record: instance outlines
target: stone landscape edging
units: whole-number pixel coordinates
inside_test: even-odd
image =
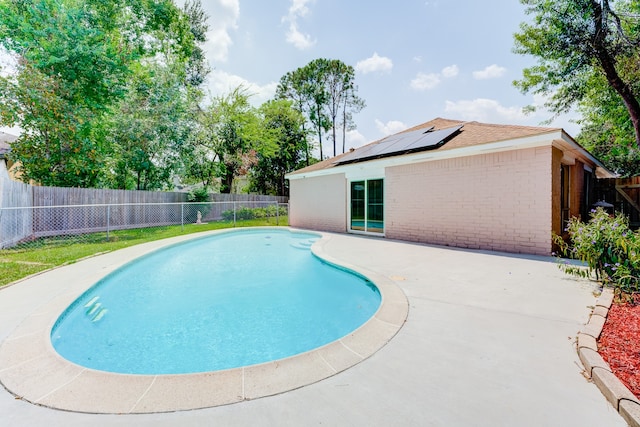
[[[603,394],[631,427],[640,427],[640,400],[616,377],[608,363],[598,354],[597,341],[602,331],[609,310],[613,302],[614,293],[612,288],[604,288],[598,299],[588,322],[578,334],[577,345],[578,354],[587,375],[598,387]]]

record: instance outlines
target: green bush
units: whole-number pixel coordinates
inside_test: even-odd
[[[640,236],[629,228],[628,218],[621,213],[611,216],[602,207],[592,211],[590,220],[586,223],[576,218],[571,218],[566,229],[569,235],[569,242],[565,242],[560,236],[554,235],[554,242],[558,245],[560,257],[577,259],[586,263],[587,269],[571,264],[565,260],[561,260],[559,265],[562,270],[569,274],[582,277],[590,277],[594,272],[597,280],[610,284],[622,292],[629,293],[639,292],[640,264]]]
[[[187,202],[209,202],[209,191],[207,187],[199,187],[191,190],[187,195]]]
[[[186,206],[184,221],[189,222],[197,222],[197,212],[201,213],[203,220],[211,210],[213,206],[209,202],[209,189],[206,187],[200,187],[191,190],[187,195],[187,201],[190,204]]]
[[[270,217],[276,217],[276,211],[281,216],[286,216],[288,213],[286,207],[277,207],[274,205],[268,205],[270,206],[254,208],[243,207],[236,209],[235,220],[243,220],[260,219]],[[234,212],[233,209],[227,210],[222,213],[222,217],[224,220],[231,221],[234,219]]]

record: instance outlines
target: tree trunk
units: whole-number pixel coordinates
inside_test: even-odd
[[[335,121],[332,128],[333,146],[333,155],[335,158],[336,154],[336,130]]]
[[[626,82],[622,80],[615,67],[615,60],[607,49],[606,44],[607,29],[603,25],[603,11],[599,2],[592,2],[594,12],[595,34],[593,45],[597,57],[604,71],[608,82],[621,97],[627,109],[634,129],[636,144],[640,149],[640,105],[631,88]]]
[[[232,189],[233,179],[234,178],[233,174],[228,173],[222,178],[220,192],[224,194],[230,194]]]
[[[322,137],[322,123],[320,106],[318,104],[317,108],[318,132],[319,143],[320,157],[320,161],[324,160],[323,156]]]
[[[346,103],[346,97],[343,109],[342,133],[342,153],[346,153],[346,138],[347,124]]]

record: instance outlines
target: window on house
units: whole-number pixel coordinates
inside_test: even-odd
[[[354,231],[359,231],[375,233],[384,233],[384,190],[383,179],[374,179],[376,180],[355,181],[351,182],[350,193],[351,201],[350,205],[351,209],[350,229]]]
[[[561,225],[561,232],[564,232],[567,226],[568,222],[570,218],[570,177],[569,172],[571,167],[567,165],[561,165]]]

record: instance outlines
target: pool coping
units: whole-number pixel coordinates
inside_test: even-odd
[[[0,384],[17,398],[37,405],[68,411],[99,414],[123,414],[171,412],[221,406],[278,394],[309,385],[333,376],[367,359],[387,344],[402,327],[408,315],[409,307],[405,294],[391,279],[362,267],[345,263],[328,255],[324,249],[331,238],[330,233],[310,232],[322,237],[311,247],[312,253],[321,259],[342,268],[349,269],[365,277],[378,287],[381,295],[380,307],[371,319],[347,336],[319,348],[283,359],[246,367],[204,373],[169,375],[127,375],[94,370],[77,365],[61,357],[53,348],[50,338],[50,330],[62,312],[79,296],[103,277],[134,259],[173,244],[217,234],[239,232],[246,229],[225,229],[205,232],[147,243],[97,256],[38,275],[36,280],[60,281],[60,275],[65,277],[64,291],[29,314],[0,345]],[[250,230],[265,229],[311,232],[287,227],[254,227]]]

